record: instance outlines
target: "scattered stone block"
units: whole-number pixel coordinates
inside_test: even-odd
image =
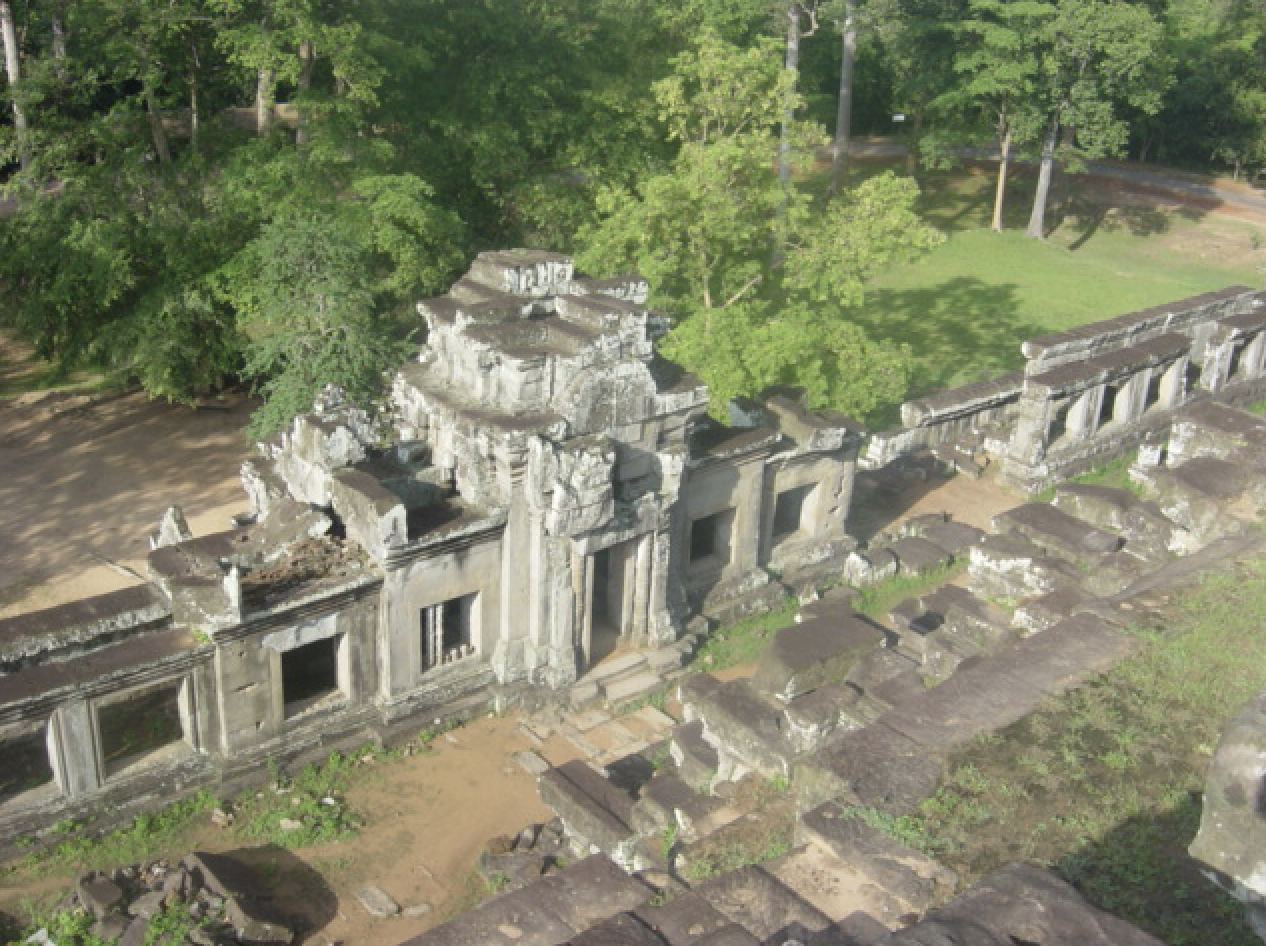
[[[781,709],[761,696],[748,680],[739,679],[725,683],[695,704],[695,712],[704,725],[704,738],[717,749],[719,761],[719,777],[725,780],[738,777],[748,771],[756,771],[766,776],[789,775],[794,750],[783,731]]]
[[[1208,771],[1200,829],[1190,848],[1191,856],[1212,869],[1210,876],[1234,897],[1244,903],[1250,923],[1256,931],[1266,928],[1266,817],[1261,805],[1262,774],[1266,769],[1266,693],[1261,693],[1241,709],[1224,730]]]
[[[138,917],[132,919],[123,934],[119,939],[116,946],[145,946],[149,939],[150,921],[145,918]]]
[[[847,807],[834,802],[828,802],[802,815],[797,823],[796,840],[798,844],[813,842],[828,848],[842,861],[851,865],[869,877],[875,885],[904,903],[906,912],[922,912],[935,903],[943,902],[952,895],[957,885],[957,876],[952,871],[917,851],[898,842],[851,813]]]
[[[921,538],[912,536],[899,539],[889,545],[889,551],[896,556],[899,574],[922,575],[948,564],[952,556],[933,542]]]
[[[635,833],[631,826],[633,798],[582,761],[575,760],[550,770],[539,778],[538,788],[542,801],[562,819],[568,835],[587,848],[593,846],[624,863],[629,861]]]
[[[124,901],[124,894],[118,885],[108,878],[100,874],[93,873],[82,876],[76,883],[76,891],[81,905],[99,919],[121,907]]]
[[[670,754],[682,779],[692,786],[707,786],[717,771],[719,763],[717,752],[703,737],[703,723],[698,720],[677,726],[674,730],[669,747]]]
[[[715,876],[696,886],[693,890],[732,922],[753,934],[761,942],[797,939],[804,940],[831,927],[831,920],[761,867],[749,866]]]
[[[1123,531],[1126,516],[1130,509],[1140,501],[1128,490],[1094,484],[1064,483],[1058,487],[1051,505],[1078,519],[1103,529],[1119,532]]]
[[[655,691],[663,686],[663,679],[654,673],[645,671],[602,684],[603,694],[608,704],[615,707],[634,701]]]
[[[1001,532],[1011,530],[1025,537],[1051,553],[1080,565],[1089,565],[1105,555],[1120,549],[1124,541],[1121,537],[1093,526],[1052,505],[1045,503],[1029,503],[999,514],[993,520],[994,528]]]
[[[378,919],[382,919],[394,916],[400,912],[400,906],[387,892],[374,885],[368,885],[355,891],[354,895],[356,899],[370,916]]]
[[[964,554],[985,535],[983,531],[966,523],[942,519],[926,526],[918,533],[922,538],[938,547],[948,556],[956,558]]]
[[[818,752],[797,761],[793,780],[798,806],[802,811],[832,799],[875,808],[897,815],[909,813],[934,792],[945,768],[942,756],[878,721],[861,729],[845,733]]]
[[[812,751],[825,744],[837,731],[858,728],[863,724],[862,713],[856,709],[863,696],[855,686],[834,681],[789,701],[783,710],[787,737],[796,751],[800,753]]]
[[[633,911],[648,901],[654,893],[650,888],[624,871],[610,858],[601,854],[596,854],[569,865],[561,871],[551,874],[524,892],[539,894],[549,903],[552,911],[574,929],[583,930],[618,912]]]
[[[830,622],[821,619],[792,625],[777,631],[761,659],[752,681],[757,690],[785,701],[806,693],[826,683],[845,679],[859,657],[880,645],[885,639],[884,631],[859,615],[854,614],[838,622]]]
[[[289,921],[268,901],[232,897],[227,902],[227,920],[233,928],[236,938],[242,943],[263,946],[270,944],[290,944],[295,936],[288,925]]]
[[[572,938],[567,946],[664,946],[663,940],[651,931],[631,915],[626,913],[621,913],[607,919]]]
[[[969,570],[974,590],[986,598],[1018,600],[1045,594],[1065,586],[1080,586],[1084,576],[1076,567],[1067,561],[1047,556],[1044,550],[1028,539],[1013,532],[988,536],[971,548]]]
[[[641,834],[648,835],[670,827],[679,829],[682,840],[688,842],[705,833],[701,830],[725,804],[720,799],[699,793],[681,778],[672,775],[658,774],[644,786],[633,813],[633,825]]]
[[[1164,516],[1188,531],[1202,544],[1220,537],[1237,534],[1243,527],[1243,522],[1235,516],[1233,509],[1249,490],[1249,472],[1239,464],[1214,458],[1195,458],[1175,468],[1155,472],[1150,481],[1157,504]]]
[[[116,914],[110,914],[97,921],[92,928],[93,935],[107,942],[112,942],[122,937],[131,922],[129,918]],[[28,937],[27,942],[32,942]]]
[[[721,913],[706,899],[695,892],[687,891],[662,904],[641,906],[634,914],[645,926],[654,931],[670,946],[687,946],[730,925],[731,921]]]
[[[1033,865],[1011,864],[993,873],[968,892],[942,908],[931,910],[921,921],[880,941],[885,946],[926,946],[931,943],[970,943],[974,946],[1010,946],[1018,942],[1047,946],[1072,943],[1081,946],[1164,946],[1161,942],[1130,924],[1088,904],[1071,886]]]
[[[531,750],[522,750],[514,753],[512,757],[517,765],[525,772],[533,777],[540,776],[550,769],[549,763],[537,753]]]
[[[128,904],[127,912],[133,916],[150,919],[163,909],[166,894],[161,890],[151,891],[141,895]]]

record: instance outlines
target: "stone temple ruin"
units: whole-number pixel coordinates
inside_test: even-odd
[[[331,395],[243,466],[250,513],[228,532],[193,539],[177,512],[164,519],[149,560],[151,584],[0,622],[0,756],[20,762],[0,783],[0,835],[14,837],[88,806],[166,796],[190,784],[259,770],[266,759],[390,729],[394,724],[514,701],[533,689],[566,689],[617,646],[652,648],[659,668],[680,664],[693,639],[683,636],[693,615],[728,621],[820,580],[854,545],[845,530],[860,431],[845,418],[807,412],[791,395],[774,394],[737,428],[708,420],[706,388],[656,357],[653,345],[666,323],[646,306],[643,280],[586,281],[574,277],[571,260],[553,253],[484,253],[447,295],[420,303],[429,342],[395,377],[390,431]],[[621,682],[620,697],[660,681],[647,674]]]
[[[1246,524],[1266,502],[1266,424],[1227,405],[1266,394],[1266,295],[1238,287],[1025,343],[1025,372],[907,402],[901,429],[869,438],[847,418],[807,411],[791,391],[733,407],[730,427],[712,421],[704,387],[654,354],[667,321],[649,308],[641,279],[579,280],[566,256],[524,250],[482,254],[447,295],[419,303],[428,342],[395,376],[389,412],[377,418],[343,404],[334,390],[242,468],[249,509],[228,532],[194,538],[175,509],[154,535],[147,585],[0,622],[0,840],[34,833],[61,817],[107,806],[129,811],[209,781],[227,785],[259,775],[265,761],[396,734],[405,725],[514,705],[575,707],[624,702],[664,684],[710,628],[799,595],[799,622],[777,633],[751,680],[686,676],[676,689],[686,720],[665,733],[671,766],[658,768],[636,754],[540,767],[540,796],[559,816],[548,837],[586,859],[545,877],[535,830],[511,852],[517,888],[416,943],[540,944],[925,943],[974,932],[970,942],[1157,942],[1087,905],[1069,888],[1035,868],[1009,867],[912,926],[906,921],[949,896],[954,876],[846,813],[852,804],[900,816],[934,791],[951,749],[1027,714],[1049,695],[1077,685],[1127,655],[1138,640],[1122,630],[1173,582],[1259,545]],[[940,514],[907,519],[861,544],[848,531],[854,491],[896,489],[927,462],[972,475],[997,460],[1004,479],[1031,493],[1137,449],[1131,475],[1144,495],[1096,486],[1060,484],[1053,503],[1029,502],[996,517],[988,533]],[[795,849],[766,867],[727,872],[687,890],[673,872],[752,817],[727,794],[750,773],[787,782],[795,798]],[[966,561],[968,580],[899,603],[885,628],[853,612],[850,587]],[[870,900],[846,914],[822,878],[849,877]],[[1204,858],[1230,878],[1235,864]]]

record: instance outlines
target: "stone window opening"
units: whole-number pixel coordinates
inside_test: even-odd
[[[1112,423],[1114,416],[1117,396],[1121,385],[1106,385],[1103,390],[1096,428],[1102,428]]]
[[[1047,440],[1047,444],[1055,444],[1064,438],[1068,432],[1068,421],[1073,402],[1069,400],[1059,405],[1052,416],[1049,426]]]
[[[1234,380],[1240,376],[1241,372],[1243,356],[1247,346],[1241,342],[1233,347],[1226,376],[1228,381]]]
[[[1184,371],[1184,391],[1191,391],[1195,390],[1199,383],[1203,372],[1203,366],[1193,360],[1189,360]]]
[[[103,775],[109,778],[140,764],[166,757],[179,749],[188,749],[181,705],[183,682],[175,682],[144,691],[131,693],[97,704],[96,715]]]
[[[1164,379],[1164,373],[1158,370],[1153,372],[1150,378],[1146,389],[1143,407],[1143,411],[1146,412],[1157,406],[1160,402],[1162,383]]]
[[[473,593],[444,601],[423,609],[421,614],[422,664],[424,671],[472,657],[476,654],[475,632],[478,604],[478,593]]]
[[[690,535],[690,566],[725,565],[731,560],[731,536],[735,512],[732,508],[711,515],[692,520]]]
[[[805,511],[809,500],[816,488],[816,484],[808,484],[785,490],[776,495],[772,528],[772,539],[775,543],[791,537],[805,529]]]
[[[284,651],[280,654],[282,687],[283,716],[289,719],[341,693],[339,682],[339,649],[342,639],[341,634],[321,639]]]
[[[47,725],[40,725],[35,728],[6,734],[0,734],[0,758],[5,762],[0,768],[0,809],[12,802],[17,803],[38,798],[55,791],[57,787],[49,749],[49,739]]]

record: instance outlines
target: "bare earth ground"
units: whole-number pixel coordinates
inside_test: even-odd
[[[0,402],[0,616],[26,612],[138,582],[148,548],[147,539],[168,504],[181,505],[196,536],[223,530],[232,514],[246,507],[236,472],[249,447],[240,433],[251,407],[241,401],[225,411],[200,411],[145,401],[140,394],[111,399],[45,393]],[[314,928],[302,941],[324,946],[342,943],[390,946],[435,926],[468,900],[467,877],[487,840],[549,818],[531,778],[509,759],[515,751],[532,747],[554,765],[582,755],[578,747],[555,733],[543,747],[532,745],[514,718],[485,718],[435,741],[432,752],[405,759],[376,762],[349,793],[348,802],[369,821],[355,840],[305,849],[280,857],[263,849],[255,857],[277,888],[285,909],[306,915]],[[901,516],[948,510],[955,518],[985,529],[994,514],[1021,501],[986,478],[978,482],[959,477],[931,485]],[[63,875],[18,887],[0,878],[0,909],[21,916],[32,900],[55,901],[73,878]],[[353,892],[368,883],[382,887],[403,906],[433,905],[426,915],[373,921],[355,901]],[[227,833],[208,826],[188,847],[241,849]],[[0,385],[21,370],[20,353],[0,336]]]
[[[0,403],[0,617],[39,609],[138,583],[143,575],[149,537],[168,505],[180,505],[197,536],[229,528],[231,515],[247,506],[237,473],[249,447],[241,431],[252,406],[242,398],[225,410],[198,410],[149,401],[141,394],[109,398],[58,394],[31,394]]]

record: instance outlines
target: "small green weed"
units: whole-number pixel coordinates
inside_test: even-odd
[[[49,847],[29,852],[15,867],[37,876],[68,868],[87,870],[140,862],[156,857],[160,853],[178,848],[188,834],[217,804],[217,798],[206,788],[191,797],[151,814],[140,815],[126,826],[100,835],[93,835],[83,826],[68,820],[58,822],[53,833],[64,839]]]
[[[966,562],[960,562],[952,565],[935,568],[921,575],[898,574],[874,585],[862,589],[854,606],[856,611],[872,619],[879,619],[902,600],[919,595],[945,584],[966,570]]]
[[[360,816],[349,809],[341,797],[349,782],[358,757],[353,757],[335,751],[324,762],[306,765],[291,781],[276,774],[271,788],[243,798],[239,805],[238,833],[242,838],[292,848],[353,837],[362,823]]]
[[[692,663],[693,670],[714,671],[757,662],[769,644],[774,632],[792,624],[800,605],[794,597],[788,596],[781,607],[773,611],[746,619],[734,625],[713,631],[697,652]]]
[[[792,849],[795,820],[793,815],[788,817],[767,817],[757,832],[718,839],[715,835],[707,841],[688,850],[688,861],[682,870],[683,877],[691,881],[698,881],[747,866],[767,862],[786,855]]]
[[[670,860],[678,840],[679,829],[677,824],[670,824],[663,829],[660,839],[661,843],[661,853],[664,860]]]

